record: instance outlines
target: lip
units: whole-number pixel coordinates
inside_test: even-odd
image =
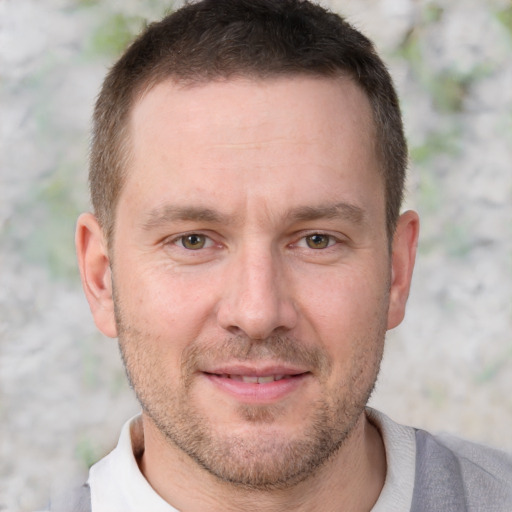
[[[310,372],[301,368],[279,365],[260,367],[241,365],[230,366],[232,365],[201,371],[202,375],[214,386],[221,391],[244,403],[272,403],[283,399],[290,395],[303,385],[311,376]],[[275,377],[279,380],[271,380]]]

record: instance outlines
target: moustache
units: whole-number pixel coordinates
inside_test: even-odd
[[[266,361],[305,368],[314,373],[325,374],[330,371],[332,364],[330,356],[319,346],[312,347],[290,335],[274,335],[268,338],[255,340],[243,335],[237,335],[225,339],[219,342],[213,341],[204,342],[196,341],[184,349],[182,356],[182,372],[185,377],[205,367],[219,365],[228,362],[240,362],[246,363]]]

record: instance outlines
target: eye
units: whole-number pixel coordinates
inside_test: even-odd
[[[212,241],[206,236],[201,234],[192,233],[190,234],[184,235],[178,238],[175,242],[178,245],[180,245],[184,248],[190,250],[197,250],[202,249],[211,245]]]
[[[332,236],[324,234],[318,233],[313,233],[315,234],[309,235],[304,238],[307,246],[312,249],[324,249],[330,246],[335,244],[335,240]]]

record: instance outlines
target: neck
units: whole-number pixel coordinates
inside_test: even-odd
[[[164,438],[152,422],[143,415],[144,437],[144,452],[139,461],[140,470],[156,492],[165,500],[179,510],[186,512],[205,511],[224,512],[255,509],[266,512],[287,510],[301,512],[317,510],[320,504],[323,511],[370,511],[377,500],[384,484],[386,469],[384,446],[379,432],[367,419],[363,412],[354,429],[338,451],[314,473],[301,482],[289,488],[276,490],[248,490],[220,480],[199,466],[187,455]]]

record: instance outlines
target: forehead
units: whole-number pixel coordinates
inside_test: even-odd
[[[190,130],[195,134],[206,132],[220,140],[224,131],[210,131],[216,128],[237,127],[241,136],[253,127],[262,123],[269,123],[282,131],[284,127],[279,121],[295,124],[296,132],[314,117],[317,123],[309,128],[309,135],[329,141],[327,134],[344,127],[360,136],[366,135],[373,136],[374,128],[370,104],[366,95],[354,81],[347,77],[312,77],[300,75],[293,75],[262,79],[240,78],[183,85],[177,83],[171,79],[158,83],[143,94],[133,107],[130,118],[130,126],[132,134],[157,127],[162,120],[168,133]]]
[[[379,194],[384,194],[376,157],[371,107],[366,96],[354,82],[345,78],[315,78],[298,76],[261,80],[240,79],[214,82],[184,87],[169,80],[156,85],[135,104],[130,120],[131,163],[126,185],[134,200],[152,197],[153,204],[161,194],[163,201],[173,200],[180,190],[187,193],[191,200],[202,194],[202,200],[207,200],[206,194],[223,201],[226,207],[235,206],[235,195],[242,200],[267,198],[275,207],[292,201],[304,203],[306,196],[344,193],[357,196],[360,185],[379,189]]]

